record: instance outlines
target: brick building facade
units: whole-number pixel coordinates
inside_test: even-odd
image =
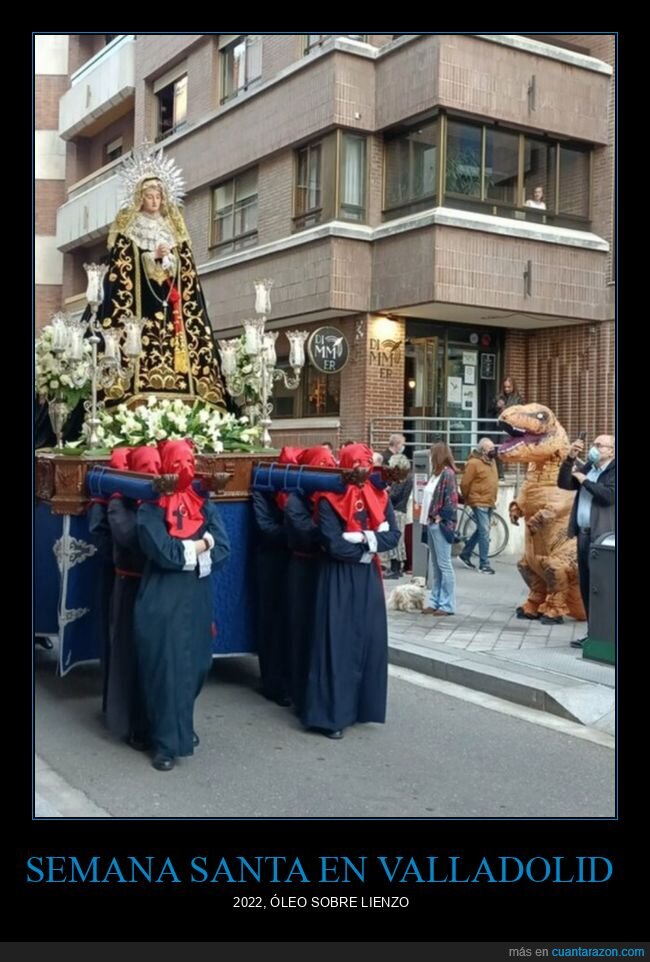
[[[269,328],[313,330],[334,325],[347,338],[351,359],[338,375],[321,375],[308,365],[297,392],[278,392],[273,434],[275,443],[371,438],[381,448],[388,432],[426,417],[457,419],[488,417],[503,375],[514,375],[525,398],[551,405],[572,434],[585,429],[590,436],[614,429],[614,222],[615,38],[611,35],[277,35],[252,36],[194,35],[78,35],[36,38],[58,48],[37,78],[37,125],[48,148],[56,130],[65,146],[65,170],[36,182],[37,234],[43,248],[62,258],[58,285],[46,284],[54,275],[37,268],[37,325],[62,301],[70,311],[82,306],[83,263],[101,254],[117,204],[117,165],[134,143],[158,139],[183,170],[188,189],[185,213],[216,336],[235,336],[253,312],[253,281],[265,276],[274,280]],[[547,206],[542,212],[525,206],[538,182],[543,186]],[[283,334],[276,341],[280,356],[289,350]]]

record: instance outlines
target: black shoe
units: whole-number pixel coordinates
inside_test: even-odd
[[[467,567],[475,570],[476,566],[469,558],[465,556],[462,553],[458,555],[459,560]]]
[[[582,649],[584,642],[588,641],[588,636],[578,639],[573,640],[570,642],[570,646],[578,649]]]
[[[132,748],[137,751],[145,751],[149,748],[147,741],[142,737],[135,734],[127,736],[126,740],[127,744]]]
[[[200,743],[200,739],[197,733],[193,731],[192,736],[192,743],[194,747],[197,747]]]
[[[334,730],[313,726],[309,729],[312,731],[334,740],[339,740],[344,737],[344,733],[343,729]]]
[[[537,620],[540,618],[539,614],[531,614],[525,612],[523,606],[516,607],[516,617],[519,619],[533,620]]]
[[[480,567],[480,573],[482,573],[494,575],[495,573],[494,568],[493,570],[491,566],[487,565],[488,566]]]
[[[175,766],[175,759],[172,757],[160,754],[156,754],[152,761],[152,765],[156,770],[164,772],[173,770]]]
[[[261,695],[268,700],[269,700],[281,707],[291,707],[292,703],[290,698],[286,695],[282,694],[273,694],[269,693],[262,688],[258,689],[258,690]]]
[[[383,579],[385,580],[389,580],[398,579],[401,577],[399,573],[394,571],[390,571],[383,574]]]
[[[540,619],[540,623],[544,625],[554,625],[563,624],[564,620],[562,616],[551,617],[544,615]]]

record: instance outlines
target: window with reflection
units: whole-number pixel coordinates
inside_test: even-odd
[[[240,37],[222,50],[222,102],[236,96],[261,77],[262,69],[262,35],[247,35]]]
[[[387,140],[385,147],[385,206],[388,210],[403,208],[417,210],[424,206],[434,206],[426,202],[435,199],[438,164],[438,121],[434,119],[426,122],[420,126]]]
[[[273,396],[274,418],[303,417],[320,417],[340,414],[340,372],[332,374],[321,374],[307,359],[299,387],[294,391],[287,390],[282,381],[275,383]],[[278,357],[277,365],[290,373],[288,356]]]
[[[445,177],[445,189],[447,193],[481,198],[481,127],[462,123],[455,121],[448,121],[447,128],[447,143]]]
[[[300,149],[297,153],[297,177],[295,199],[295,210],[296,222],[301,226],[311,226],[321,221],[322,171],[322,160],[323,144],[315,143]]]
[[[562,142],[540,135],[532,136],[494,124],[470,122],[442,113],[437,117],[414,124],[411,129],[402,129],[386,132],[384,141],[385,192],[384,197],[384,218],[389,219],[442,205],[534,222],[589,229],[591,145]],[[444,144],[444,156],[438,161],[439,144]],[[443,184],[438,184],[440,163]],[[442,186],[442,197],[437,197],[438,186]]]
[[[219,248],[219,253],[227,253],[253,246],[257,243],[257,234],[258,200],[257,185],[258,175],[257,168],[253,168],[213,188],[212,203],[213,216],[212,221],[211,246]]]
[[[341,158],[339,212],[341,217],[348,220],[364,221],[366,217],[366,137],[343,133],[341,139]]]
[[[360,222],[365,222],[367,218],[367,155],[365,135],[344,131],[339,129],[311,143],[299,148],[295,154],[294,214],[294,229],[303,229],[336,218]]]

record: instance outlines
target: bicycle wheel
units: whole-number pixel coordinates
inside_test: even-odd
[[[493,510],[491,518],[488,557],[492,558],[502,553],[508,543],[509,535],[508,527],[504,519]],[[470,509],[464,508],[465,520],[462,526],[462,538],[466,543],[476,530],[476,523]],[[478,540],[472,554],[477,556],[479,555],[478,544]]]

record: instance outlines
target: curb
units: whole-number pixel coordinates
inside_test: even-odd
[[[615,696],[614,689],[553,672],[526,667],[524,671],[511,666],[500,656],[478,652],[470,654],[463,650],[452,652],[446,649],[420,645],[389,638],[389,663],[528,707],[553,714],[568,720],[614,734]]]

